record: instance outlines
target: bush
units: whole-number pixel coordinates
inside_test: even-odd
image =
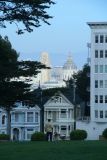
[[[46,135],[42,132],[34,132],[36,133],[32,134],[31,139],[31,141],[42,141],[46,140]]]
[[[5,134],[0,134],[0,140],[9,140],[9,135]]]
[[[104,130],[102,134],[105,139],[107,139],[107,128],[105,129]]]
[[[70,133],[70,139],[73,140],[83,140],[87,138],[87,132],[85,130],[81,130],[77,129],[79,130],[75,130]]]

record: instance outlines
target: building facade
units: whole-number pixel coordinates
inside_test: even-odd
[[[57,93],[47,101],[44,105],[44,128],[45,126],[48,121],[48,119],[51,119],[51,123],[53,124],[53,135],[56,131],[60,136],[61,137],[65,136],[63,137],[69,138],[69,135],[72,130],[74,130],[74,105],[61,93],[59,92]]]
[[[20,103],[18,103],[18,107],[14,108],[11,112],[11,140],[21,140],[19,141],[29,140],[31,139],[31,135],[35,132],[39,132],[40,130],[40,108],[37,106],[31,108],[26,106],[24,106]],[[2,133],[6,134],[7,132],[7,116],[5,111],[1,109],[0,114],[0,133]]]
[[[90,75],[91,79],[90,88],[90,104],[91,110],[90,114],[91,118],[90,122],[78,122],[78,128],[81,128],[87,131],[88,133],[88,139],[99,139],[99,137],[107,126],[107,22],[89,22],[88,24],[91,29],[91,56],[90,54],[91,61],[90,65],[91,69],[91,73]]]

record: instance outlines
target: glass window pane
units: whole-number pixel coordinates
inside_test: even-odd
[[[104,36],[102,35],[100,35],[100,43],[103,43],[104,41]]]
[[[103,65],[100,65],[100,73],[103,73]]]
[[[98,35],[95,35],[95,43],[98,43]]]
[[[95,65],[95,73],[98,73],[98,65]]]
[[[98,58],[98,50],[95,50],[95,58]]]
[[[99,83],[101,89],[102,87],[103,89],[103,80],[100,80],[100,85]]]
[[[100,58],[103,58],[103,50],[100,50]]]

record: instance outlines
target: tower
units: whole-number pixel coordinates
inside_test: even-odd
[[[68,56],[68,57],[63,67],[63,79],[65,80],[69,80],[72,76],[73,74],[77,72],[77,68],[72,59],[71,54],[70,52]]]
[[[89,22],[88,24],[91,29],[91,66],[90,64],[91,70],[91,80],[90,89],[91,93],[90,97],[91,115],[91,121],[96,122],[100,124],[103,123],[104,125],[106,121],[107,123],[107,22]]]
[[[41,84],[42,83],[46,82],[50,80],[50,69],[43,69],[41,70],[40,79]],[[42,52],[41,55],[40,62],[45,65],[47,66],[45,67],[50,67],[50,63],[49,56],[47,52]]]

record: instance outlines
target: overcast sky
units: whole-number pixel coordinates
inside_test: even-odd
[[[20,59],[26,59],[39,60],[40,53],[43,51],[47,51],[48,52],[50,57],[51,63],[53,66],[58,65],[63,65],[70,51],[76,66],[80,68],[86,63],[87,55],[88,55],[87,42],[90,42],[90,30],[86,23],[87,22],[103,21],[107,21],[107,0],[56,0],[56,4],[49,9],[48,12],[54,18],[48,21],[52,24],[49,26],[45,24],[44,24],[39,28],[34,29],[34,33],[26,33],[22,35],[18,35],[15,33],[16,29],[15,25],[10,25],[5,29],[0,29],[0,33],[2,36],[7,35],[8,35],[10,41],[11,41],[13,48],[17,50],[20,54]]]

